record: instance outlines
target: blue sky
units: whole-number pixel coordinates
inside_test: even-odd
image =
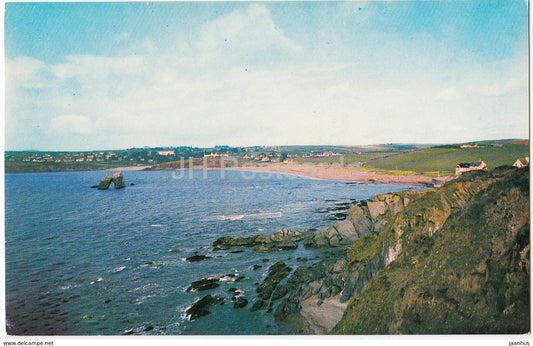
[[[425,143],[445,143],[487,139],[528,137],[528,70],[527,5],[525,1],[447,1],[437,2],[399,1],[395,2],[245,2],[7,3],[5,20],[6,98],[5,125],[5,149],[78,150],[107,149],[148,146],[178,146],[320,144],[368,144],[398,142]]]

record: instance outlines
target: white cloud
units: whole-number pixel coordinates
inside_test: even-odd
[[[22,87],[25,88],[37,88],[43,86],[44,82],[39,75],[47,67],[44,63],[36,59],[28,57],[18,57],[11,60],[6,60],[6,86],[14,88]]]
[[[62,115],[52,119],[51,124],[51,130],[62,133],[87,134],[94,132],[95,128],[93,124],[90,119],[82,115],[72,114],[68,114],[66,115]]]
[[[264,63],[271,59],[277,60],[289,57],[302,51],[302,47],[285,36],[283,32],[277,27],[272,19],[266,6],[258,4],[252,4],[245,10],[237,10],[228,15],[219,18],[207,24],[201,32],[197,47],[201,56],[202,62],[211,63],[216,61],[218,65],[223,61],[227,60],[232,63],[253,64],[259,61]]]
[[[502,81],[498,83],[494,83],[484,86],[478,87],[477,92],[481,95],[494,97],[497,96],[502,96],[514,93],[527,88],[528,84],[527,76],[525,75],[521,78],[511,78],[506,81]]]

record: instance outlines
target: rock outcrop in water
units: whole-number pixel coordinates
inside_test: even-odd
[[[117,189],[125,188],[126,186],[124,177],[122,173],[123,172],[116,172],[106,176],[106,178],[102,179],[100,183],[97,185],[93,186],[93,188],[97,188],[101,190],[105,190],[109,188],[112,182],[114,184],[114,188]]]
[[[303,333],[366,334],[421,334],[526,333],[530,331],[529,289],[530,285],[529,202],[529,171],[503,167],[493,171],[470,173],[435,190],[414,192],[408,191],[391,194],[378,194],[365,206],[355,209],[350,221],[364,217],[364,227],[371,222],[371,233],[356,239],[338,259],[325,260],[316,266],[297,268],[284,285],[277,284],[276,290],[283,294],[283,300],[275,309],[275,318],[287,322]],[[312,240],[329,239],[343,233],[336,229],[322,230]]]
[[[301,230],[301,231],[284,228],[276,231],[271,236],[263,235],[258,235],[247,237],[238,237],[234,238],[227,236],[219,238],[213,242],[213,246],[217,249],[229,249],[235,247],[252,247],[256,246],[255,251],[264,251],[289,250],[296,249],[298,246],[297,242],[310,238],[314,234],[312,230]]]
[[[209,308],[215,305],[222,304],[223,302],[223,298],[218,296],[213,296],[208,294],[191,305],[185,312],[186,316],[187,316],[192,320],[196,319],[203,316],[210,314]]]

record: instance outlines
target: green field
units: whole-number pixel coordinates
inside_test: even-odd
[[[389,153],[385,156],[373,158],[363,162],[365,167],[392,171],[396,170],[407,171],[430,175],[437,174],[449,174],[453,173],[457,164],[463,162],[468,162],[480,160],[484,161],[490,169],[503,165],[511,165],[519,158],[529,156],[529,145],[510,143],[504,143],[502,147],[498,147],[488,146],[476,148],[431,148]]]

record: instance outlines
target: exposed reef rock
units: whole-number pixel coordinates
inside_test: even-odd
[[[190,286],[186,289],[187,292],[194,291],[200,292],[201,291],[213,289],[219,287],[219,283],[217,283],[221,280],[218,278],[202,278],[202,279],[192,282],[191,282]]]
[[[312,237],[314,233],[312,230],[304,230],[298,231],[285,228],[276,231],[271,236],[263,235],[258,235],[247,237],[240,237],[234,238],[227,236],[219,238],[212,243],[216,250],[223,249],[229,249],[233,247],[256,247],[253,251],[263,251],[270,252],[268,251],[287,250],[296,249],[298,246],[297,242]]]
[[[115,189],[119,189],[124,188],[126,187],[125,180],[123,175],[122,172],[116,172],[106,176],[106,178],[102,179],[100,183],[97,185],[91,187],[96,188],[97,188],[101,190],[105,190],[109,189],[109,188],[112,182],[113,183]]]
[[[205,316],[211,313],[208,309],[212,306],[224,303],[223,302],[223,298],[216,296],[212,296],[208,294],[204,297],[198,300],[194,303],[185,312],[186,316],[187,316],[192,320],[196,319],[200,317]]]
[[[194,256],[187,257],[186,260],[190,262],[196,262],[211,258],[212,258],[211,256],[201,255],[192,255]]]
[[[234,302],[233,308],[234,307],[235,309],[239,308],[243,308],[248,304],[248,300],[244,298],[240,297]]]

